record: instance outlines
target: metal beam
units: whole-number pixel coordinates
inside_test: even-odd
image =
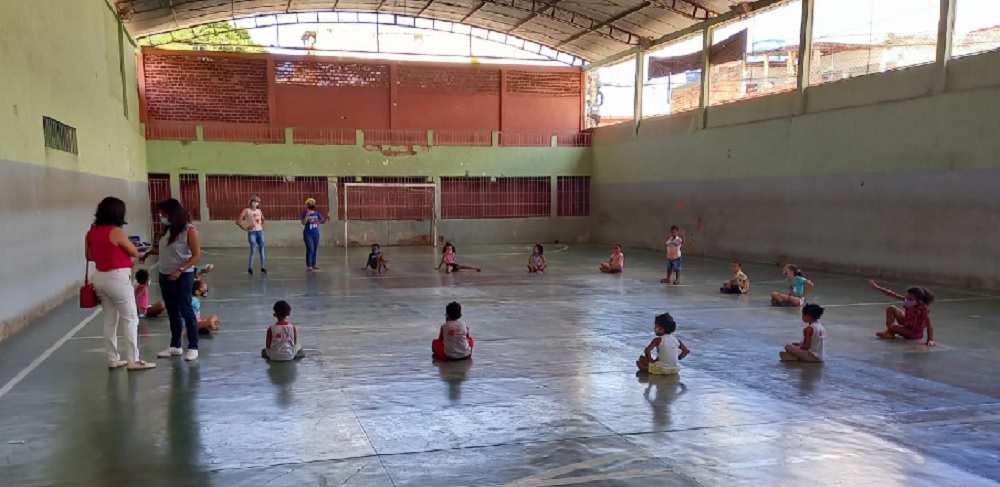
[[[701,121],[701,128],[707,128],[707,109],[711,102],[710,96],[711,64],[711,48],[713,44],[714,30],[712,27],[708,27],[703,32],[702,66],[700,84],[701,93],[700,94],[699,105],[702,114]]]
[[[656,0],[653,4],[657,7],[674,12],[687,18],[700,21],[706,20],[719,15],[719,12],[707,8],[697,3],[687,0]]]
[[[798,57],[797,90],[802,95],[811,83],[812,42],[815,5],[815,0],[802,0],[802,11]],[[805,101],[803,96],[801,110],[804,111],[804,107]]]
[[[175,23],[175,28],[180,29],[180,24],[179,24],[177,16],[176,11],[173,4],[173,0],[168,0],[169,6],[173,19]]]
[[[703,30],[708,27],[731,21],[741,16],[744,12],[730,11],[691,26],[660,37],[652,41],[646,49],[650,50],[654,47],[687,37]],[[632,48],[589,64],[582,69],[585,71],[589,71],[621,60],[636,53],[636,48]],[[759,0],[750,5],[747,14],[775,6],[784,3],[788,3],[792,0]]]
[[[645,1],[600,22],[596,25],[585,29],[556,44],[553,48],[557,49],[582,37],[585,35],[598,32],[598,30],[610,25],[615,22],[644,9],[652,5],[652,1]]]
[[[433,4],[435,0],[428,0],[425,4],[419,11],[416,17],[422,17],[425,11]]]
[[[461,19],[460,23],[465,23],[473,15],[483,8],[487,3],[487,1],[483,0],[478,3],[479,4],[475,7],[467,14]]]
[[[527,17],[516,24],[505,32],[509,34],[531,21],[539,17],[543,13],[547,10],[547,7],[544,7],[540,10],[532,13]],[[546,2],[549,6],[553,7],[562,0],[554,0],[550,2]]]
[[[614,20],[600,20],[566,9],[555,6],[553,4],[536,0],[486,0],[487,3],[507,8],[524,11],[531,13],[536,13],[540,16],[585,30],[601,36],[609,40],[628,45],[637,45],[641,36],[627,30],[611,25]],[[647,0],[644,4],[648,5],[652,3]],[[560,46],[549,46],[555,49]]]
[[[373,10],[377,13],[378,12],[380,12],[386,1],[387,0],[379,0],[379,1],[375,9]]]
[[[940,0],[940,8],[938,32],[936,60],[937,64],[942,66],[946,65],[952,56],[956,7],[956,0]]]
[[[642,116],[642,111],[644,84],[645,78],[645,53],[640,45],[635,58],[636,65],[635,67],[633,111],[633,129],[637,135]]]

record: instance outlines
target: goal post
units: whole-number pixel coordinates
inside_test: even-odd
[[[352,223],[375,221],[426,221],[430,245],[433,246],[437,239],[437,213],[435,209],[437,186],[433,183],[374,183],[344,182],[343,187],[343,200],[344,248],[350,247],[350,227]]]

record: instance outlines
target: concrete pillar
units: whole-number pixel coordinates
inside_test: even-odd
[[[170,188],[170,196],[180,201],[181,197],[181,193],[180,176],[179,172],[172,172],[169,174]]]
[[[499,145],[499,140],[500,132],[498,131],[492,131],[491,134],[491,146],[494,147],[498,147]]]
[[[551,203],[550,208],[550,218],[558,218],[558,199],[559,195],[558,190],[558,176],[552,175],[550,178],[550,199]]]
[[[204,141],[204,126],[200,125],[196,125],[196,139],[199,143],[200,142]]]
[[[957,0],[940,0],[940,7],[936,59],[936,63],[939,68],[939,76],[934,88],[936,93],[941,93],[946,90],[947,80],[947,66],[952,56],[956,7]]]
[[[800,37],[798,59],[797,87],[800,97],[799,113],[803,113],[806,107],[805,96],[805,91],[809,87],[811,79],[811,58],[815,4],[815,0],[802,0],[802,14],[800,28]]]
[[[286,145],[294,145],[294,129],[291,127],[284,127],[284,140]]]
[[[427,133],[427,147],[431,147],[434,146],[434,130],[428,130]]]
[[[431,231],[431,246],[436,247],[439,236],[438,235],[438,222],[441,216],[441,176],[435,176],[432,178],[435,186],[434,189],[434,195]]]
[[[207,198],[207,175],[204,173],[199,173],[198,175],[199,193],[201,221],[211,221]]]
[[[339,208],[338,198],[337,181],[338,181],[336,177],[328,177],[328,188],[327,188],[330,216],[331,221],[338,220]]]
[[[642,117],[642,111],[643,93],[645,73],[645,50],[639,45],[635,57],[635,66],[634,107],[633,120],[635,132],[637,131]]]
[[[707,128],[707,110],[710,104],[711,61],[710,56],[713,40],[714,28],[709,25],[703,32],[702,67],[701,80],[700,78],[701,91],[699,101],[699,105],[701,113],[701,129]]]
[[[365,142],[364,137],[364,133],[363,129],[357,129],[356,132],[356,145],[359,146],[364,146]]]

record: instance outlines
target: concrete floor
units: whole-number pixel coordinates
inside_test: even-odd
[[[820,366],[779,363],[779,347],[802,336],[797,310],[768,308],[768,292],[781,287],[775,266],[747,266],[753,283],[750,297],[721,296],[716,287],[729,274],[727,263],[687,258],[684,286],[658,285],[665,262],[660,254],[630,251],[624,276],[600,275],[594,270],[609,248],[548,245],[551,273],[530,276],[522,270],[529,246],[459,246],[461,261],[486,268],[483,273],[444,275],[433,271],[439,252],[429,248],[386,248],[391,270],[382,276],[361,272],[366,249],[320,249],[321,272],[306,275],[299,249],[271,249],[268,278],[245,276],[245,253],[232,249],[209,252],[203,261],[217,264],[203,312],[220,314],[224,329],[216,338],[203,340],[198,363],[159,359],[157,369],[139,373],[104,369],[100,316],[72,331],[92,314],[69,303],[0,347],[0,485],[18,486],[520,486],[962,486],[1000,485],[1000,354],[1000,296],[936,288],[940,301],[932,308],[939,346],[930,350],[917,343],[879,341],[871,334],[881,327],[885,297],[867,289],[864,278],[813,273],[816,300],[827,307],[828,361]],[[692,350],[679,379],[636,377],[633,362],[652,337],[652,316],[667,310],[678,319],[678,335]],[[289,299],[308,357],[299,363],[269,364],[258,358],[274,300]],[[474,363],[432,363],[429,346],[450,300],[461,301],[477,344]],[[141,323],[141,352],[149,359],[169,341],[165,318]]]

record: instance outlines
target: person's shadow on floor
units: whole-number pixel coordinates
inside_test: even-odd
[[[437,359],[433,360],[434,365],[438,367],[441,380],[449,386],[447,390],[449,400],[453,401],[457,401],[461,399],[461,385],[466,380],[468,371],[472,365],[473,359],[469,359],[457,361],[449,361]]]
[[[281,362],[268,361],[268,376],[272,384],[275,385],[278,392],[277,399],[279,405],[285,407],[291,405],[293,398],[292,385],[297,378],[297,364],[298,360]]]

